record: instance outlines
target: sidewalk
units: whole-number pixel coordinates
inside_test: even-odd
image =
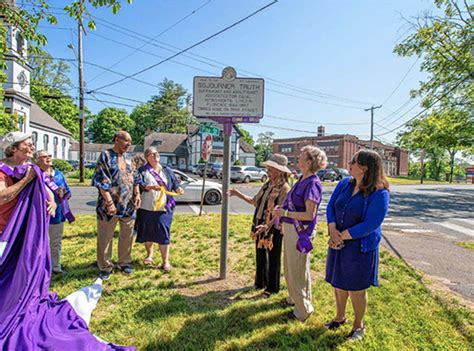
[[[389,229],[383,229],[382,245],[390,251],[416,269],[423,271],[433,278],[470,301],[474,303],[474,252],[470,250],[457,246],[452,240],[447,240],[446,234],[438,233],[410,233]]]

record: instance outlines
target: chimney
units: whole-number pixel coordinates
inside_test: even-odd
[[[317,131],[317,136],[320,137],[325,136],[325,128],[322,124],[321,126],[318,126]]]

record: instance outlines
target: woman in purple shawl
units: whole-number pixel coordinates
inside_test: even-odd
[[[19,132],[13,132],[6,135],[4,139],[9,144],[6,150],[7,158],[0,163],[0,173],[6,175],[0,183],[0,199],[3,206],[16,199],[12,209],[0,213],[0,218],[4,226],[0,235],[0,350],[66,350],[70,351],[95,350],[129,350],[134,348],[125,348],[103,342],[90,333],[86,322],[75,310],[68,299],[58,300],[57,294],[49,292],[51,269],[48,234],[49,217],[56,209],[54,198],[49,195],[41,175],[41,170],[35,165],[26,164],[27,159],[33,154],[34,147],[29,135]]]

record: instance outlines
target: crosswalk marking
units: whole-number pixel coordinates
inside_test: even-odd
[[[455,224],[451,222],[435,222],[436,225],[439,225],[452,230],[474,237],[474,230],[469,229],[465,227]]]
[[[387,225],[401,227],[411,227],[416,225],[412,223],[402,222],[404,223],[400,222],[390,222],[392,223],[387,223]]]
[[[409,233],[429,233],[434,231],[427,229],[426,229],[401,229],[402,232]]]
[[[193,204],[189,203],[188,204],[188,205],[193,211],[194,212],[197,214],[199,214],[200,207],[197,206]],[[205,214],[207,213],[203,210],[202,213]]]
[[[458,218],[452,218],[453,220],[458,221],[459,221],[469,224],[474,227],[474,219]]]

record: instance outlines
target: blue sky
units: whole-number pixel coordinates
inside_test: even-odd
[[[273,131],[277,138],[309,135],[321,124],[325,125],[327,134],[352,134],[368,139],[370,131],[370,113],[362,109],[384,103],[375,113],[375,136],[397,127],[421,110],[413,100],[398,111],[409,99],[409,92],[426,76],[419,72],[419,64],[414,57],[404,58],[393,55],[393,49],[398,40],[408,34],[408,27],[402,16],[408,18],[426,10],[435,11],[432,0],[401,0],[391,1],[377,0],[343,1],[320,0],[281,0],[266,10],[191,51],[198,56],[180,56],[174,59],[180,63],[167,62],[138,76],[142,80],[154,84],[161,82],[165,77],[183,85],[192,94],[192,78],[197,75],[219,75],[226,64],[235,67],[239,76],[266,77],[265,115],[259,125],[244,125],[255,136],[264,131]],[[167,44],[182,49],[218,31],[272,1],[270,0],[135,0],[132,5],[124,5],[119,14],[113,15],[109,9],[91,9],[92,14],[98,18],[96,32],[89,31],[84,40],[84,61],[107,67],[128,55],[147,41],[195,10],[199,10],[166,32],[156,38],[155,45],[148,44],[141,49],[151,53],[136,52],[111,69],[128,75],[157,62],[174,53],[163,49]],[[77,45],[76,24],[66,16],[57,15],[59,22],[55,30],[48,25],[41,26],[40,31],[48,37],[49,42],[46,48],[54,57],[74,58],[74,53],[66,46],[72,42]],[[102,92],[144,102],[157,93],[157,88],[130,80],[102,90]],[[121,77],[88,64],[84,64],[87,89],[94,90]],[[112,104],[87,100],[87,106],[94,112]],[[97,94],[96,99],[133,105],[134,102]],[[50,0],[51,7],[63,7],[68,1]],[[390,133],[379,137],[384,141],[393,141],[397,133]],[[76,67],[71,66],[71,79],[77,83]],[[131,37],[110,28],[119,25],[122,31],[136,37]],[[399,88],[386,100],[399,84]],[[131,107],[121,106],[129,111]],[[274,117],[296,120],[275,119]]]

